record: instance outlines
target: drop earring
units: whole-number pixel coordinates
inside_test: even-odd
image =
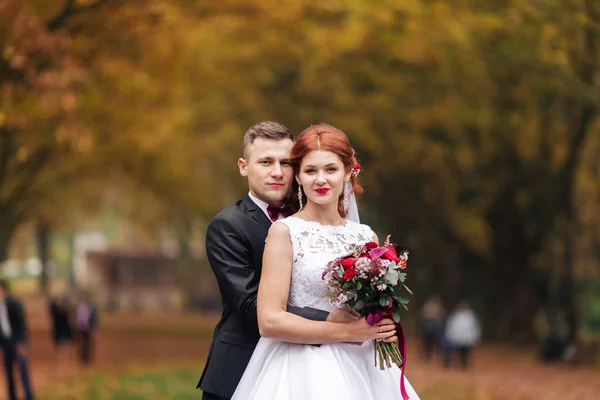
[[[350,182],[348,181],[346,181],[344,185],[343,198],[343,205],[344,213],[346,214],[348,213],[349,201],[349,192]]]

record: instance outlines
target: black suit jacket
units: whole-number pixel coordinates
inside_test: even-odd
[[[12,334],[11,338],[4,338],[0,333],[0,342],[4,345],[11,343],[26,344],[27,342],[27,330],[25,314],[21,303],[18,299],[8,296],[5,301]]]
[[[262,210],[247,195],[244,199],[236,202],[225,209],[212,220],[208,227],[206,235],[206,248],[208,260],[217,279],[222,299],[223,310],[221,319],[216,326],[204,371],[197,386],[206,392],[226,398],[231,398],[251,357],[254,349],[260,337],[257,319],[257,295],[262,265],[262,259],[266,239],[271,222]],[[328,312],[309,308],[288,307],[288,311],[312,320],[326,320]]]

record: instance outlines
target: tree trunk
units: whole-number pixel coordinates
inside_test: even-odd
[[[4,223],[0,228],[0,264],[1,264],[8,259],[8,254],[9,246],[12,235],[12,228],[4,226]]]
[[[42,293],[48,294],[49,273],[48,262],[49,264],[51,226],[47,221],[41,218],[37,221],[36,228],[36,240],[38,255],[41,264],[40,279],[40,288]]]
[[[483,327],[487,337],[491,339],[504,341],[514,344],[523,345],[532,343],[536,336],[533,323],[535,315],[540,306],[539,296],[534,284],[531,272],[528,267],[528,260],[524,257],[518,257],[508,258],[496,256],[488,269],[488,274],[485,287],[482,296],[485,300],[485,308],[486,312],[482,315]]]
[[[535,287],[533,278],[529,263],[534,250],[526,245],[523,222],[516,200],[516,188],[514,182],[509,182],[499,194],[488,215],[489,226],[493,228],[492,245],[485,290],[486,308],[485,323],[490,325],[484,327],[486,333],[492,338],[518,344],[524,344],[531,343],[535,338],[535,332],[533,322],[535,314],[540,306],[539,295]]]
[[[12,218],[9,217],[6,211],[6,207],[0,204],[0,264],[1,264],[8,259],[9,245],[17,225]]]
[[[563,305],[565,314],[568,332],[568,337],[570,342],[577,340],[579,332],[579,319],[576,299],[575,298],[575,294],[573,266],[574,258],[573,260],[574,241],[572,228],[567,226],[565,234],[564,265],[562,280]]]

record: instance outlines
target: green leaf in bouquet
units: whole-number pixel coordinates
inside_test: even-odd
[[[384,277],[387,283],[391,285],[397,285],[399,276],[398,272],[395,270],[390,268]]]
[[[390,304],[390,300],[388,296],[381,296],[379,299],[379,303],[382,307],[386,307]]]
[[[352,290],[349,290],[348,294],[348,298],[351,299],[356,299],[357,297],[357,291],[354,289],[350,289]]]
[[[339,266],[341,267],[338,267],[334,270],[341,276],[343,276],[345,272],[343,268],[343,267]]]
[[[357,290],[361,290],[362,288],[362,283],[359,281],[358,281],[356,286]]]
[[[352,284],[351,282],[347,281],[346,282],[342,284],[342,289],[347,290],[351,288]]]
[[[365,302],[361,300],[357,301],[354,307],[354,309],[355,311],[359,311],[363,309],[365,305]]]
[[[333,266],[333,261],[329,261],[326,266],[328,269],[331,268],[332,264]]]
[[[404,288],[412,295],[413,295],[413,292],[405,285],[403,285]]]
[[[398,312],[394,312],[393,315],[393,319],[396,323],[400,322],[400,313]]]
[[[407,274],[402,272],[400,273],[399,274],[399,279],[401,283],[404,283],[406,279]]]
[[[402,296],[400,296],[399,298],[398,296],[398,301],[402,304],[404,305],[409,303],[409,300],[406,298]]]

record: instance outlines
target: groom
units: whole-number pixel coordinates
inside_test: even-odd
[[[218,282],[223,308],[221,319],[215,329],[204,371],[197,386],[203,390],[203,400],[227,400],[231,398],[251,357],[259,338],[257,315],[257,295],[262,265],[262,257],[268,230],[273,222],[286,217],[290,212],[286,207],[286,200],[294,175],[289,158],[294,139],[292,133],[282,124],[266,121],[250,127],[244,136],[243,157],[238,160],[239,173],[248,179],[249,193],[242,199],[224,209],[209,224],[206,235],[206,249],[209,262]],[[336,312],[331,313],[309,308],[300,308],[289,306],[288,311],[308,319],[324,321],[328,319],[341,322],[348,317]]]

